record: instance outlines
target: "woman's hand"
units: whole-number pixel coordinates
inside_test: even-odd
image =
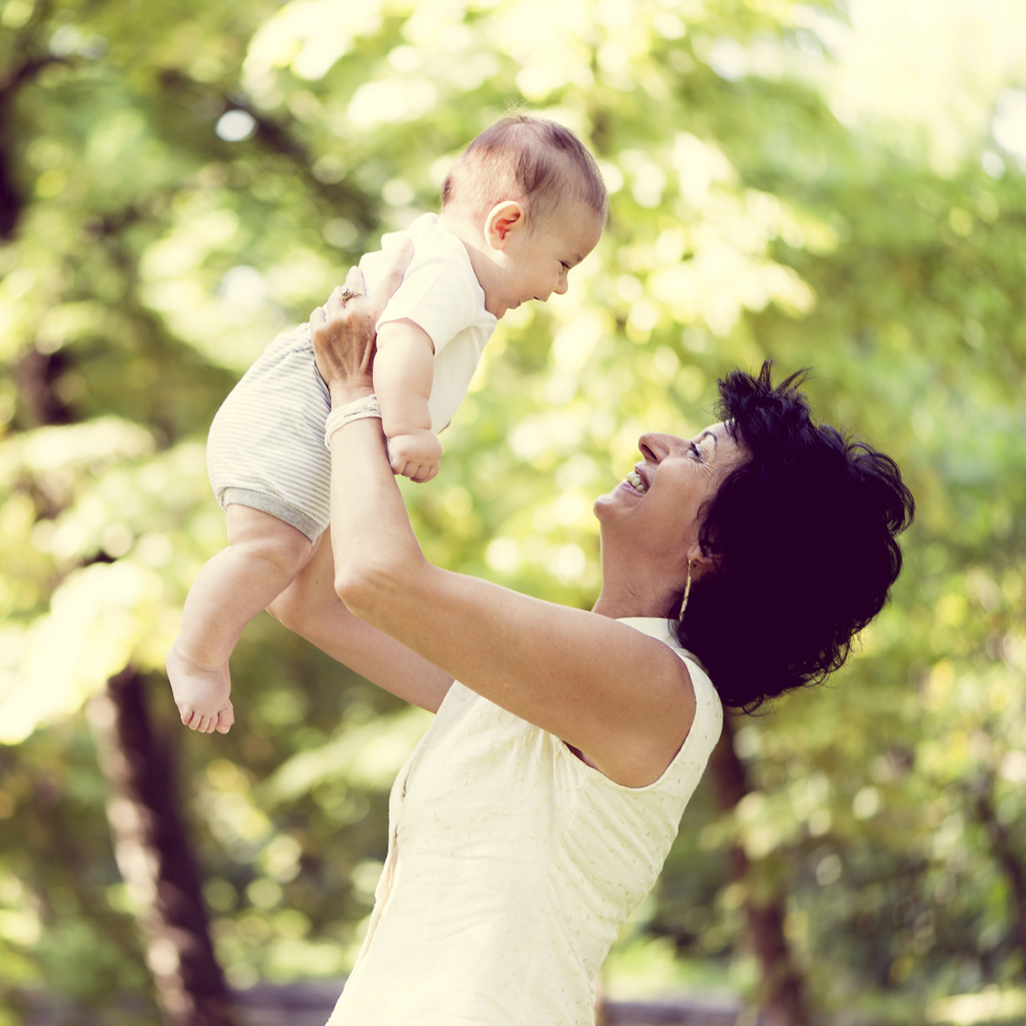
[[[351,268],[346,279],[345,290],[357,296],[345,300],[342,287],[335,288],[326,304],[312,311],[310,322],[317,368],[332,394],[332,404],[351,401],[373,392],[372,372],[376,323],[388,300],[400,285],[413,254],[413,244],[408,239],[400,245],[392,264],[372,297],[364,297],[364,278],[358,267]]]

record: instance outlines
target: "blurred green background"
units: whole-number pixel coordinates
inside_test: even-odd
[[[224,394],[277,330],[305,319],[365,249],[436,204],[439,186],[454,157],[514,99],[577,130],[596,154],[612,195],[610,228],[561,297],[512,312],[501,322],[468,398],[448,432],[439,477],[404,491],[429,558],[551,600],[589,608],[598,591],[597,535],[590,503],[631,469],[643,429],[689,434],[712,419],[717,375],[773,357],[781,374],[813,366],[807,390],[821,419],[846,426],[898,459],[919,501],[918,522],[905,538],[906,572],[850,663],[826,685],[732,724],[734,791],[712,772],[693,802],[658,888],[633,919],[603,973],[612,997],[723,990],[757,1005],[774,985],[758,955],[758,909],[777,909],[784,964],[809,1006],[836,1022],[1026,1022],[1026,596],[1026,401],[1026,10],[1019,0],[861,0],[795,3],[790,0],[287,0],[6,0],[0,3],[0,918],[0,1026],[21,1022],[28,995],[42,988],[65,1005],[65,1021],[154,1022],[163,948],[154,945],[145,865],[135,867],[110,733],[109,677],[143,682],[155,735],[176,751],[177,791],[199,868],[217,957],[231,986],[344,976],[355,955],[386,845],[386,795],[393,775],[428,721],[262,617],[249,627],[232,661],[237,721],[229,736],[197,736],[176,725],[162,663],[195,571],[226,539],[204,470],[204,433]],[[132,997],[138,1010],[87,1015]]]

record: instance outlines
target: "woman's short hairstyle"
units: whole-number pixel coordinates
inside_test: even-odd
[[[748,457],[730,472],[704,510],[699,540],[704,553],[718,555],[716,570],[694,584],[683,621],[676,626],[680,643],[703,661],[725,705],[750,710],[772,697],[805,684],[818,683],[847,660],[855,635],[881,610],[902,566],[902,553],[895,536],[913,521],[914,501],[893,459],[812,419],[806,398],[798,389],[804,375],[793,375],[774,388],[768,361],[757,377],[735,370],[719,383],[719,411],[730,434]]]
[[[529,223],[546,217],[562,204],[579,203],[593,210],[605,220],[608,208],[607,192],[597,163],[573,132],[555,122],[513,112],[473,139],[443,182],[441,198],[442,211],[458,206],[472,217],[484,217],[496,204],[506,199],[522,202]]]

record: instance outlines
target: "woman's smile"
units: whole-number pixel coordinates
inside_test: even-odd
[[[626,485],[629,490],[641,495],[647,493],[648,485],[639,468],[637,468],[628,474],[621,485]]]

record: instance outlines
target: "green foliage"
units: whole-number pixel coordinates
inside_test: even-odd
[[[898,458],[920,503],[895,597],[836,680],[740,726],[738,745],[756,788],[729,817],[719,817],[704,789],[696,798],[657,893],[610,966],[664,965],[668,942],[690,968],[679,979],[752,982],[738,915],[746,888],[786,887],[789,933],[821,1007],[863,1006],[882,1018],[908,1023],[940,997],[1023,985],[1025,952],[1013,942],[1014,892],[999,843],[1026,852],[1023,567],[1026,495],[1023,177],[1009,153],[998,175],[994,140],[966,132],[958,160],[939,171],[928,146],[869,121],[838,120],[814,26],[841,16],[829,5],[709,0],[339,4],[330,1],[147,5],[129,0],[8,0],[0,6],[0,185],[9,226],[0,254],[0,646],[0,994],[44,982],[83,1005],[147,990],[146,974],[104,825],[103,790],[80,706],[127,662],[151,673],[157,719],[175,727],[160,666],[196,568],[224,543],[223,521],[206,486],[202,446],[206,426],[230,385],[279,328],[303,320],[364,250],[435,203],[440,182],[456,153],[519,95],[587,137],[611,186],[612,219],[598,250],[572,276],[570,294],[504,318],[469,397],[448,432],[439,478],[404,490],[428,558],[552,600],[588,607],[598,591],[597,537],[590,502],[634,464],[638,435],[646,428],[688,434],[714,418],[716,376],[773,356],[783,374],[812,365],[808,391],[823,420],[844,424]],[[352,962],[386,842],[386,788],[425,721],[265,619],[251,625],[233,660],[239,720],[227,738],[181,735],[181,784],[197,833],[218,949],[233,983],[343,973]],[[726,880],[722,851],[739,838],[753,865],[746,884]]]

